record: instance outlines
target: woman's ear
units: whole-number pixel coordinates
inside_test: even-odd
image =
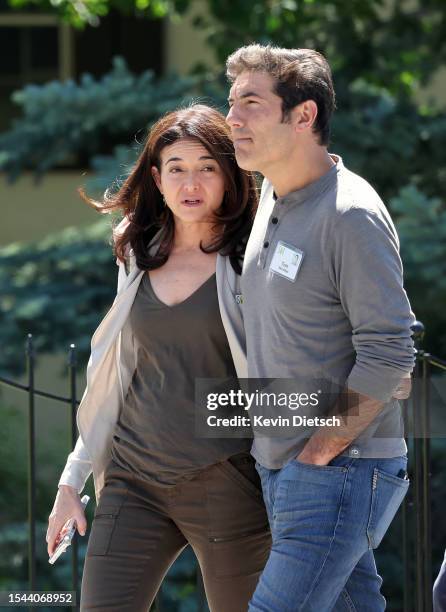
[[[161,193],[162,195],[161,180],[160,173],[157,167],[152,165],[151,169],[151,173],[154,181],[157,187]]]

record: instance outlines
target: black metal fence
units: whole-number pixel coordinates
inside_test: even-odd
[[[433,367],[446,371],[446,361],[437,358],[418,348],[414,379],[419,382],[414,386],[411,398],[405,401],[405,414],[407,430],[413,433],[407,439],[412,469],[412,485],[402,507],[404,582],[404,612],[431,612],[432,608],[431,512],[430,485],[430,405],[429,383]],[[28,568],[29,590],[36,590],[36,512],[35,397],[43,397],[68,405],[70,409],[70,425],[71,447],[73,448],[77,439],[76,413],[79,402],[76,396],[77,363],[75,345],[70,346],[68,359],[69,379],[69,393],[65,397],[36,389],[34,380],[35,366],[35,354],[32,338],[29,334],[26,344],[27,384],[22,384],[0,376],[0,384],[22,390],[28,394],[28,514],[29,536]],[[73,539],[71,562],[72,568],[72,590],[78,593],[77,602],[79,600],[78,549],[76,538]],[[197,600],[199,612],[207,610],[201,574],[197,565]],[[424,335],[424,326],[418,321],[413,329],[417,346]],[[163,612],[162,588],[155,602],[156,611]]]
[[[412,328],[417,347],[417,357],[413,378],[415,382],[410,400],[405,402],[404,414],[406,422],[406,432],[411,432],[407,439],[409,451],[412,484],[402,506],[404,582],[404,612],[432,612],[432,534],[431,511],[431,413],[432,407],[430,391],[432,387],[430,383],[433,371],[446,371],[446,361],[433,356],[419,347],[424,335],[424,325],[418,321]]]

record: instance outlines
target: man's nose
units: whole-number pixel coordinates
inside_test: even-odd
[[[238,128],[243,126],[243,124],[240,116],[238,112],[236,111],[234,106],[232,106],[229,110],[229,111],[226,117],[226,121],[228,125],[232,128]]]

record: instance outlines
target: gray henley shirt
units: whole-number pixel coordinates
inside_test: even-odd
[[[361,457],[392,457],[404,454],[407,450],[403,437],[401,407],[391,396],[403,375],[413,370],[414,351],[410,327],[415,320],[404,289],[398,237],[388,211],[374,189],[363,179],[345,168],[339,156],[332,156],[336,164],[323,176],[304,188],[277,198],[270,182],[264,180],[259,208],[245,254],[242,278],[244,320],[247,338],[248,373],[250,378],[310,380],[323,379],[384,402],[385,406],[379,417],[343,453]],[[252,453],[259,463],[271,469],[277,469],[300,452],[306,439],[293,431],[293,437],[255,436]],[[278,263],[283,246],[295,253],[299,265],[281,275]]]

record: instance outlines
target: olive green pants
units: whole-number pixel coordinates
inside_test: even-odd
[[[269,553],[271,542],[267,516],[263,502],[260,482],[254,466],[254,461],[248,454],[241,454],[205,469],[193,479],[170,488],[159,487],[137,477],[112,462],[107,469],[105,484],[95,514],[90,535],[82,580],[81,611],[133,612],[148,611],[169,568],[184,548],[190,544],[196,555],[202,572],[206,595],[211,612],[245,612]]]

